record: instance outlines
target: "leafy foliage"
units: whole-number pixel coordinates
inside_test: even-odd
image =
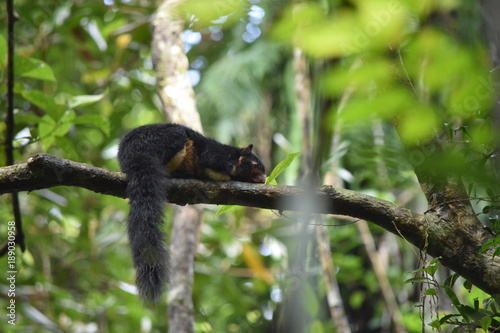
[[[433,287],[425,289],[425,295],[433,297],[437,296],[440,289],[444,290],[446,296],[451,302],[457,313],[446,314],[428,324],[434,329],[440,330],[448,326],[454,326],[453,332],[460,332],[465,331],[470,332],[474,332],[478,329],[482,329],[485,333],[491,329],[493,330],[500,326],[500,313],[498,310],[500,300],[497,296],[489,297],[483,294],[480,298],[483,298],[482,307],[477,296],[469,302],[474,304],[471,306],[463,303],[457,295],[453,288],[458,279],[458,275],[455,274],[446,279],[444,285],[440,285],[435,279],[435,275],[437,271],[439,258],[434,258],[428,265],[421,269],[415,270],[412,274],[419,275],[409,279],[404,283],[417,283],[428,284]],[[463,285],[470,293],[472,286],[468,281],[464,281]]]
[[[493,127],[488,114],[495,97],[486,51],[470,31],[480,23],[477,14],[464,23],[455,19],[471,7],[460,1],[354,1],[291,2],[283,1],[194,1],[183,9],[190,19],[189,30],[200,35],[200,41],[188,45],[191,70],[202,78],[195,87],[199,109],[208,134],[230,144],[256,139],[270,166],[282,161],[268,179],[270,183],[280,172],[285,184],[300,177],[296,162],[287,168],[301,146],[300,122],[295,111],[292,48],[297,45],[310,56],[315,100],[310,110],[315,128],[332,129],[336,142],[313,132],[317,145],[325,145],[329,157],[321,162],[323,171],[341,179],[345,186],[407,205],[416,210],[425,211],[415,177],[402,151],[402,144],[412,147],[407,158],[418,159],[444,174],[461,174],[487,226],[498,235],[498,182],[492,181]],[[159,110],[150,47],[149,17],[156,10],[154,1],[57,2],[17,0],[15,105],[16,109],[16,161],[22,161],[40,151],[118,171],[115,155],[119,138],[132,127],[164,120]],[[165,332],[168,323],[164,304],[152,309],[139,304],[132,285],[134,278],[124,226],[128,209],[125,201],[73,188],[56,188],[20,194],[28,247],[25,253],[16,252],[17,327],[39,332],[68,331]],[[308,244],[300,244],[292,231],[304,223],[303,217],[276,216],[271,213],[238,207],[214,217],[215,208],[207,206],[195,271],[194,297],[197,316],[197,332],[269,332],[278,320],[286,289],[299,287],[310,332],[334,330],[326,305],[326,293],[312,228],[303,228]],[[456,278],[436,284],[439,275],[450,275],[433,261],[403,285],[405,272],[413,271],[418,260],[410,246],[372,225],[371,230],[386,264],[387,274],[409,332],[420,332],[422,326],[413,283],[428,283],[425,295],[451,301],[454,307],[427,324],[437,331],[446,325],[485,330],[498,326],[499,300],[473,289],[470,293],[455,284]],[[387,311],[378,282],[356,228],[330,216],[326,220],[337,278],[351,326],[366,333],[387,330]],[[0,39],[0,108],[5,109],[7,39],[2,25]],[[421,146],[437,134],[447,146],[439,160]],[[0,198],[1,221],[13,220],[7,195]],[[290,255],[304,249],[309,254],[305,267],[294,265]],[[495,255],[499,254],[497,238],[483,245],[482,251],[496,246]],[[463,29],[453,35],[445,24],[450,21]],[[397,134],[390,122],[397,120],[402,130]],[[13,329],[2,319],[0,331]],[[0,307],[5,308],[9,299],[0,297]],[[6,223],[0,224],[0,235],[6,235]],[[5,257],[0,259],[0,268],[7,265]],[[0,131],[3,140],[5,125],[1,122]]]

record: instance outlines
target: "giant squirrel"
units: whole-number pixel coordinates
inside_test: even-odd
[[[261,161],[252,151],[253,145],[242,148],[222,144],[187,127],[177,124],[154,124],[138,127],[126,134],[119,145],[118,158],[121,170],[126,174],[128,181],[126,191],[130,201],[130,210],[128,220],[128,235],[134,266],[136,270],[136,282],[140,298],[148,302],[156,303],[161,296],[168,281],[169,265],[169,255],[164,232],[162,231],[164,206],[167,201],[166,186],[169,178],[191,178],[224,181],[231,180],[255,183],[265,183],[265,169]]]

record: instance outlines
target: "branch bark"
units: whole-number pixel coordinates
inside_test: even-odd
[[[492,250],[479,254],[480,248],[487,237],[478,237],[479,234],[486,235],[479,230],[468,228],[457,228],[456,224],[449,220],[449,215],[444,217],[432,209],[422,214],[417,213],[387,201],[345,189],[324,186],[314,191],[314,201],[319,203],[313,213],[346,215],[370,221],[403,238],[434,257],[442,257],[441,262],[489,294],[500,294],[500,256],[492,258]],[[45,154],[39,154],[30,158],[26,163],[0,168],[0,194],[24,191],[30,191],[57,186],[77,186],[99,193],[125,198],[126,175]],[[309,191],[293,186],[279,186],[232,182],[203,181],[188,179],[171,179],[167,188],[169,202],[181,205],[190,204],[217,204],[240,205],[268,209],[296,211],[305,196],[311,195]],[[447,206],[463,204],[463,202],[456,202]]]

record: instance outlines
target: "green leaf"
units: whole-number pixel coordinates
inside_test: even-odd
[[[409,279],[405,280],[403,284],[414,283],[424,282],[429,280],[429,278],[421,276],[417,277],[413,277]]]
[[[473,286],[473,285],[470,281],[466,280],[465,280],[463,284],[464,288],[465,288],[470,292]]]
[[[39,135],[40,139],[45,151],[47,151],[49,147],[53,144],[55,140],[55,136],[53,134],[54,129],[57,125],[55,121],[48,115],[44,115],[46,116],[43,116],[38,128],[39,132]]]
[[[34,124],[38,124],[43,120],[40,117],[32,113],[27,113],[29,114],[24,113],[26,114],[17,114],[16,117],[16,123],[24,124],[26,123],[34,125]]]
[[[437,263],[438,263],[439,260],[443,258],[440,256],[437,257],[433,258],[429,264],[429,265],[433,265]]]
[[[500,245],[500,237],[496,237],[494,238],[489,240],[484,243],[480,250],[480,253],[484,253],[485,251],[491,247],[498,245]]]
[[[312,318],[316,318],[319,312],[319,302],[316,294],[314,290],[308,282],[306,282],[302,285],[301,292],[304,309]]]
[[[458,314],[448,314],[444,316],[440,319],[439,320],[439,324],[441,325],[445,323],[450,319],[454,317],[460,317],[460,315]]]
[[[235,209],[239,207],[236,205],[222,205],[218,210],[215,215],[215,218],[225,213],[227,213],[235,210]]]
[[[315,320],[310,326],[309,332],[320,333],[326,332],[325,331],[325,329],[321,321],[319,320]]]
[[[40,60],[31,58],[27,58],[19,56],[15,56],[14,70],[16,75],[24,77],[28,77],[36,79],[55,82],[56,80],[53,72],[50,66],[44,62]]]
[[[276,180],[276,179],[285,169],[289,167],[289,166],[292,162],[300,153],[301,152],[297,152],[295,153],[291,153],[275,167],[266,181],[266,184],[270,184],[271,182]]]
[[[439,266],[438,265],[438,260],[442,257],[436,257],[438,258],[434,258],[430,263],[425,269],[425,270],[429,275],[433,277]]]
[[[465,320],[469,321],[471,320],[478,324],[479,325],[480,324],[480,320],[486,315],[479,310],[467,305],[462,305],[459,310],[460,314],[461,313]]]
[[[495,256],[500,255],[500,247],[498,247],[494,252],[494,253],[492,257],[492,260]]]
[[[453,287],[455,283],[460,276],[456,273],[450,276],[445,280],[444,285],[446,285],[450,287]]]
[[[430,327],[431,325],[431,327],[436,329],[441,327],[441,324],[439,320],[437,319],[433,321],[428,324]]]
[[[213,25],[216,20],[218,24],[227,25],[231,25],[237,23],[245,11],[244,8],[244,2],[236,0],[192,0],[182,2],[178,8],[179,12],[188,17],[194,16],[197,19],[194,21],[197,26],[205,27]]]
[[[58,123],[57,126],[54,131],[54,135],[57,136],[61,136],[61,137],[67,134],[67,133],[74,124],[74,120],[76,117],[75,111],[71,110],[67,110],[63,116]]]
[[[76,150],[74,144],[71,139],[68,138],[68,136],[54,136],[55,140],[54,145],[58,147],[60,149],[65,152],[65,156],[70,159],[78,159],[80,156],[79,152]]]
[[[364,304],[366,295],[362,292],[361,291],[357,291],[355,292],[350,294],[349,299],[349,303],[352,308],[357,309],[358,309]]]
[[[97,95],[85,95],[73,96],[69,101],[69,107],[72,108],[90,105],[99,101],[109,92],[106,91],[101,94]]]
[[[491,317],[486,316],[482,318],[481,317],[480,324],[482,329],[486,332],[487,332],[491,325],[492,319]]]
[[[60,118],[64,116],[64,112],[66,111],[66,107],[63,105],[57,104],[53,98],[44,94],[44,93],[38,90],[30,90],[28,91],[22,91],[21,95],[27,100],[31,103],[42,109],[55,121],[59,121]]]
[[[442,287],[452,302],[452,304],[456,307],[454,308],[460,309],[458,308],[462,305],[461,304],[453,290],[448,286],[442,286]]]
[[[271,32],[273,38],[292,42],[310,55],[318,57],[336,57],[382,48],[401,38],[405,18],[403,10],[392,11],[390,15],[383,19],[383,25],[372,19],[380,17],[379,13],[387,10],[383,1],[358,1],[359,11],[343,11],[341,15],[327,16],[323,7],[320,3],[298,3],[294,6],[289,7],[284,13]],[[360,23],[366,22],[377,25],[377,33],[373,35],[368,26]]]
[[[22,92],[22,96],[31,103],[37,106],[45,111],[50,114],[51,112],[57,108],[57,104],[55,102],[53,98],[46,95],[42,92],[38,90],[32,90],[28,91],[24,91]]]
[[[437,113],[428,106],[420,105],[415,105],[415,107],[411,109],[411,112],[407,112],[400,120],[401,134],[401,138],[405,143],[414,144],[427,139],[433,135],[435,128],[439,122],[439,120],[436,115]]]
[[[42,117],[42,119],[39,125],[39,136],[45,150],[54,144],[56,137],[64,137],[74,124],[74,120],[76,116],[75,112],[72,110],[68,110],[56,121],[48,114]]]
[[[7,44],[5,39],[2,34],[1,36],[0,34],[0,68],[2,68],[6,67],[7,59]]]
[[[80,125],[84,125],[86,124],[91,125],[97,128],[107,135],[109,136],[110,134],[110,125],[109,120],[100,115],[85,115],[83,116],[78,116],[74,121],[75,124]]]
[[[425,291],[425,295],[437,295],[437,292],[435,288],[430,288],[426,290]]]

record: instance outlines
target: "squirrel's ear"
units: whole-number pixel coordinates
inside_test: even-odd
[[[253,148],[253,144],[251,144],[241,150],[241,153],[239,153],[243,156],[252,154],[251,153]]]

